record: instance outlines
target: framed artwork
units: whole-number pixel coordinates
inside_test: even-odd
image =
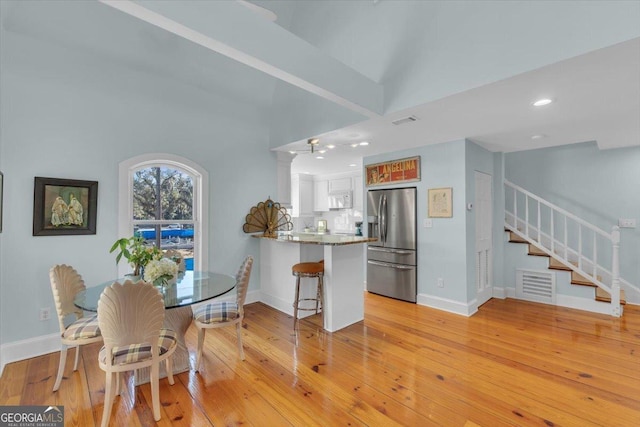
[[[53,178],[35,177],[34,194],[33,236],[96,234],[97,200],[98,182]]]
[[[428,217],[433,218],[448,218],[452,217],[452,187],[446,188],[437,188],[428,190]]]
[[[367,187],[379,185],[383,185],[395,183],[420,181],[420,156],[414,156],[416,157],[406,158],[379,163],[366,165],[365,170],[366,183]]]
[[[3,174],[4,173],[0,172],[0,233],[2,232],[3,220]]]

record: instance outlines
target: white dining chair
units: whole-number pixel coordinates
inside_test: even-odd
[[[116,282],[104,290],[98,302],[98,320],[105,344],[99,352],[99,366],[106,374],[104,410],[101,423],[103,427],[108,425],[115,395],[119,393],[119,375],[123,372],[150,367],[150,380],[152,399],[153,415],[156,422],[161,419],[159,396],[159,366],[161,361],[166,361],[166,368],[169,384],[174,385],[171,357],[177,346],[176,333],[163,327],[165,308],[161,294],[152,284],[144,282],[133,282],[128,280],[121,284]]]
[[[199,371],[201,361],[206,329],[217,328],[235,325],[237,335],[239,352],[241,360],[245,360],[242,344],[242,336],[241,331],[244,315],[244,311],[243,307],[245,302],[253,261],[252,256],[247,256],[243,262],[236,275],[236,288],[237,294],[235,302],[213,302],[202,306],[195,310],[194,315],[194,323],[198,331],[198,343],[196,363],[196,371]]]
[[[81,346],[102,341],[102,338],[96,315],[85,317],[83,310],[74,305],[74,300],[77,294],[85,289],[85,284],[80,274],[71,266],[63,264],[53,266],[49,271],[50,282],[59,323],[62,345],[57,376],[53,388],[54,392],[59,389],[64,372],[67,356],[67,349],[71,347],[76,349],[75,359],[73,371],[77,371]]]

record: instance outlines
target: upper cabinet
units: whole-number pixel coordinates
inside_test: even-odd
[[[353,209],[363,211],[363,197],[364,199],[363,179],[362,175],[357,175],[352,178],[353,186]]]
[[[318,212],[322,212],[329,211],[329,203],[328,194],[329,192],[328,188],[329,180],[319,180],[314,182],[314,211]]]
[[[291,177],[291,201],[292,207],[291,212],[291,216],[294,217],[313,216],[314,206],[314,183],[311,176],[302,174],[293,174]]]
[[[329,180],[329,193],[340,191],[347,191],[352,190],[352,180],[349,176],[344,178],[340,178],[334,179]]]

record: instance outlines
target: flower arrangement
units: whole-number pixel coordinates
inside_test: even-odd
[[[116,257],[116,263],[117,265],[123,256],[134,269],[133,274],[137,276],[141,275],[142,271],[150,261],[160,259],[162,256],[162,251],[154,245],[145,245],[145,241],[143,237],[139,236],[133,236],[131,237],[118,239],[113,245],[110,250],[111,253],[118,249],[120,250]]]
[[[152,282],[157,285],[166,285],[168,281],[177,276],[178,272],[178,265],[172,260],[168,258],[162,258],[158,260],[153,260],[148,263],[144,271],[144,280],[147,282]]]

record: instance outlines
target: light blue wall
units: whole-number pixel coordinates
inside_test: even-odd
[[[632,229],[621,229],[620,260],[622,277],[636,285],[640,284],[640,147],[599,150],[594,142],[505,154],[505,173],[508,180],[576,215],[606,231],[610,231],[612,226],[617,224],[619,218],[635,218],[639,227]],[[505,278],[508,282],[514,268],[505,259]]]
[[[391,1],[312,1],[296,2],[290,30],[367,76],[385,85],[385,112],[394,112],[486,84],[640,36],[640,1],[411,1],[395,0]]]
[[[426,146],[416,149],[400,151],[381,155],[367,157],[363,160],[365,165],[419,155],[421,156],[421,182],[402,184],[387,186],[376,186],[375,188],[407,187],[412,186],[417,187],[418,293],[465,303],[468,301],[467,282],[467,247],[466,216],[465,205],[466,201],[465,154],[466,142],[463,140],[446,143]],[[427,189],[443,187],[453,187],[453,218],[433,218],[433,228],[423,228],[423,220],[427,218]],[[444,278],[444,288],[437,288],[437,278]],[[365,219],[367,214],[365,205]]]
[[[66,263],[76,267],[90,286],[118,276],[114,258],[108,251],[117,234],[117,202],[118,164],[123,160],[143,153],[156,152],[173,153],[193,160],[210,172],[209,265],[212,270],[234,273],[245,255],[250,254],[259,259],[257,239],[252,239],[241,231],[245,215],[253,205],[276,193],[275,157],[268,149],[268,115],[253,104],[220,94],[216,96],[193,85],[110,62],[108,57],[66,48],[3,31],[0,84],[1,123],[0,166],[5,175],[4,229],[1,235],[0,274],[0,343],[4,344],[56,332],[58,327],[55,319],[42,322],[38,320],[39,308],[54,306],[47,273],[53,264]],[[32,224],[34,176],[95,180],[99,182],[97,235],[32,237]],[[258,289],[259,271],[254,268],[250,288]]]

